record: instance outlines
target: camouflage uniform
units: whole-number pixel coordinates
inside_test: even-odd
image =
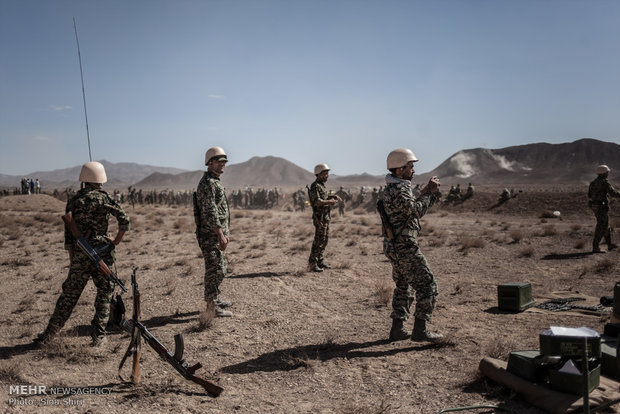
[[[328,242],[331,205],[317,206],[317,203],[327,200],[329,196],[325,184],[316,180],[311,185],[309,191],[309,197],[313,212],[313,223],[315,227],[315,234],[309,259],[309,263],[311,267],[323,264],[324,258],[323,254]]]
[[[230,216],[228,203],[225,190],[218,177],[206,171],[197,188],[197,200],[199,208],[200,220],[199,226],[196,231],[198,242],[203,254],[205,264],[204,287],[204,295],[205,301],[216,300],[220,293],[219,286],[223,280],[227,271],[227,266],[225,253],[219,249],[218,237],[214,231],[217,228],[221,228],[224,235],[229,236]]]
[[[103,337],[106,333],[105,329],[110,313],[110,303],[115,285],[107,276],[100,272],[88,256],[76,247],[74,238],[70,231],[65,228],[65,249],[74,251],[73,257],[71,261],[68,276],[62,286],[62,292],[57,301],[54,312],[44,333],[45,336],[52,336],[60,331],[70,316],[84,288],[91,276],[97,289],[95,301],[95,314],[91,322],[93,330],[92,337]],[[127,231],[130,227],[130,220],[119,204],[106,192],[88,185],[67,201],[66,212],[71,212],[79,230],[93,248],[101,247],[110,244],[103,236],[107,235],[110,215],[114,216],[118,221],[119,231]],[[101,257],[107,265],[111,267],[115,260],[113,250]]]
[[[589,205],[595,214],[597,222],[594,235],[593,244],[593,250],[599,250],[599,244],[602,238],[604,237],[608,246],[612,246],[611,235],[611,228],[609,225],[609,197],[620,197],[620,192],[614,189],[606,177],[599,175],[595,180],[590,183],[588,193]]]
[[[394,238],[393,242],[384,237],[383,248],[393,267],[392,277],[396,285],[393,296],[391,319],[407,320],[410,315],[409,311],[415,295],[416,305],[414,314],[415,318],[427,321],[431,319],[437,294],[437,284],[424,256],[419,248],[416,238],[421,228],[419,220],[435,202],[441,198],[440,192],[432,193],[428,192],[418,199],[414,198],[410,180],[401,180],[389,174],[386,177],[386,187],[383,193],[382,198],[387,215],[394,232]]]

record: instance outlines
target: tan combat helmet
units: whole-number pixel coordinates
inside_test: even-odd
[[[314,167],[314,174],[315,176],[318,175],[324,171],[328,171],[331,169],[324,163],[320,163]]]
[[[80,182],[89,183],[97,183],[102,184],[107,182],[107,178],[104,167],[101,163],[94,161],[90,161],[83,165],[80,173],[79,180]]]
[[[609,172],[610,170],[610,168],[606,165],[599,165],[596,169],[596,173],[597,175],[601,175]]]
[[[227,156],[224,150],[220,147],[215,146],[208,149],[205,155],[205,165],[209,165],[208,164],[210,160],[215,157],[222,158],[222,157],[227,160]]]
[[[406,148],[400,148],[392,151],[388,154],[387,161],[387,170],[404,167],[410,161],[416,162],[419,160],[412,151]]]

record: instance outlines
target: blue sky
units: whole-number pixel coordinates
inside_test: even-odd
[[[406,145],[420,158],[416,172],[427,172],[459,150],[479,147],[496,148],[538,142],[561,143],[589,137],[620,144],[620,1],[528,0],[460,0],[456,1],[338,0],[128,0],[0,0],[0,173],[16,175],[74,166],[89,161],[78,59],[72,17],[76,18],[80,43],[93,159],[176,167],[191,170],[202,169],[205,149],[216,144],[226,148],[231,163],[243,162],[254,156],[279,155],[310,171],[318,162],[328,162],[334,174],[384,173],[387,152]]]

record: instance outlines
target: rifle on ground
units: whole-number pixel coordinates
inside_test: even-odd
[[[138,384],[140,375],[140,357],[141,347],[140,338],[142,338],[161,358],[167,362],[181,374],[184,378],[197,384],[203,387],[207,392],[216,397],[223,391],[223,388],[212,382],[195,375],[195,372],[202,367],[201,363],[197,363],[191,366],[183,357],[184,349],[184,343],[182,334],[178,334],[174,336],[175,344],[175,353],[171,352],[152,335],[148,330],[140,321],[140,296],[138,286],[136,279],[136,269],[135,267],[132,276],[133,304],[133,316],[131,320],[123,319],[121,323],[121,328],[132,335],[130,344],[119,365],[118,374],[121,380],[125,381],[121,374],[121,370],[125,362],[129,355],[133,355],[133,362],[131,379],[132,383]]]
[[[69,212],[61,218],[76,240],[77,246],[90,258],[100,271],[108,277],[112,281],[120,287],[123,292],[127,292],[125,285],[100,257],[100,253],[108,250],[110,246],[105,246],[105,248],[98,250],[92,247],[88,242],[85,237],[83,237],[77,225],[72,216],[72,212]]]

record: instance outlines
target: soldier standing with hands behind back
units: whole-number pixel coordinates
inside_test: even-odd
[[[597,222],[594,235],[592,253],[603,253],[599,246],[600,241],[604,237],[609,250],[612,250],[618,246],[613,244],[611,238],[611,228],[609,224],[609,196],[614,197],[620,197],[620,192],[614,189],[612,185],[608,182],[608,177],[610,170],[607,165],[601,165],[596,168],[597,177],[589,186],[588,196],[589,200],[589,206],[595,214]]]
[[[332,267],[324,263],[324,253],[328,240],[331,206],[343,201],[338,195],[329,196],[325,183],[328,178],[330,169],[326,164],[322,163],[315,166],[314,171],[316,179],[311,185],[309,192],[309,197],[313,212],[313,223],[315,227],[315,234],[309,259],[309,269],[314,272],[321,272]]]
[[[386,231],[383,247],[385,255],[389,258],[393,269],[392,276],[396,285],[393,296],[391,317],[393,321],[390,333],[390,340],[402,340],[410,337],[414,341],[438,341],[443,337],[441,334],[430,332],[425,325],[431,319],[437,295],[437,287],[435,279],[418,245],[417,236],[421,228],[419,220],[433,204],[440,200],[438,177],[432,177],[416,199],[413,195],[411,184],[414,172],[414,162],[419,161],[412,151],[406,148],[400,148],[390,152],[387,158],[387,167],[390,173],[386,175],[386,186],[381,199],[388,223],[393,237],[391,241]],[[416,303],[414,315],[415,321],[412,334],[403,328],[403,324],[409,317],[409,310],[414,299],[414,291]]]
[[[221,147],[212,147],[205,153],[205,163],[207,169],[198,185],[195,197],[195,215],[197,223],[196,234],[204,259],[205,266],[204,285],[204,297],[208,312],[214,311],[217,317],[229,317],[233,315],[230,311],[223,309],[233,304],[221,297],[219,287],[227,272],[227,266],[225,252],[229,242],[230,212],[225,190],[220,181],[220,177],[224,172],[227,161],[227,155]]]
[[[124,234],[131,227],[129,218],[120,206],[102,187],[107,180],[104,166],[98,162],[91,161],[83,165],[79,178],[83,187],[67,202],[66,213],[71,213],[79,229],[91,246],[95,249],[108,246],[113,247],[105,253],[101,253],[101,257],[110,268],[114,261],[113,248],[121,242]],[[83,290],[91,276],[97,289],[95,301],[95,314],[92,321],[92,346],[99,346],[104,343],[106,332],[105,328],[110,314],[110,303],[114,288],[114,282],[98,270],[96,266],[86,254],[75,246],[75,239],[69,230],[65,227],[65,249],[68,250],[70,261],[69,274],[62,286],[62,292],[56,303],[55,309],[44,332],[40,333],[34,341],[37,344],[47,343],[60,331],[70,316]],[[109,216],[114,215],[118,222],[118,233],[114,239],[107,236]]]

